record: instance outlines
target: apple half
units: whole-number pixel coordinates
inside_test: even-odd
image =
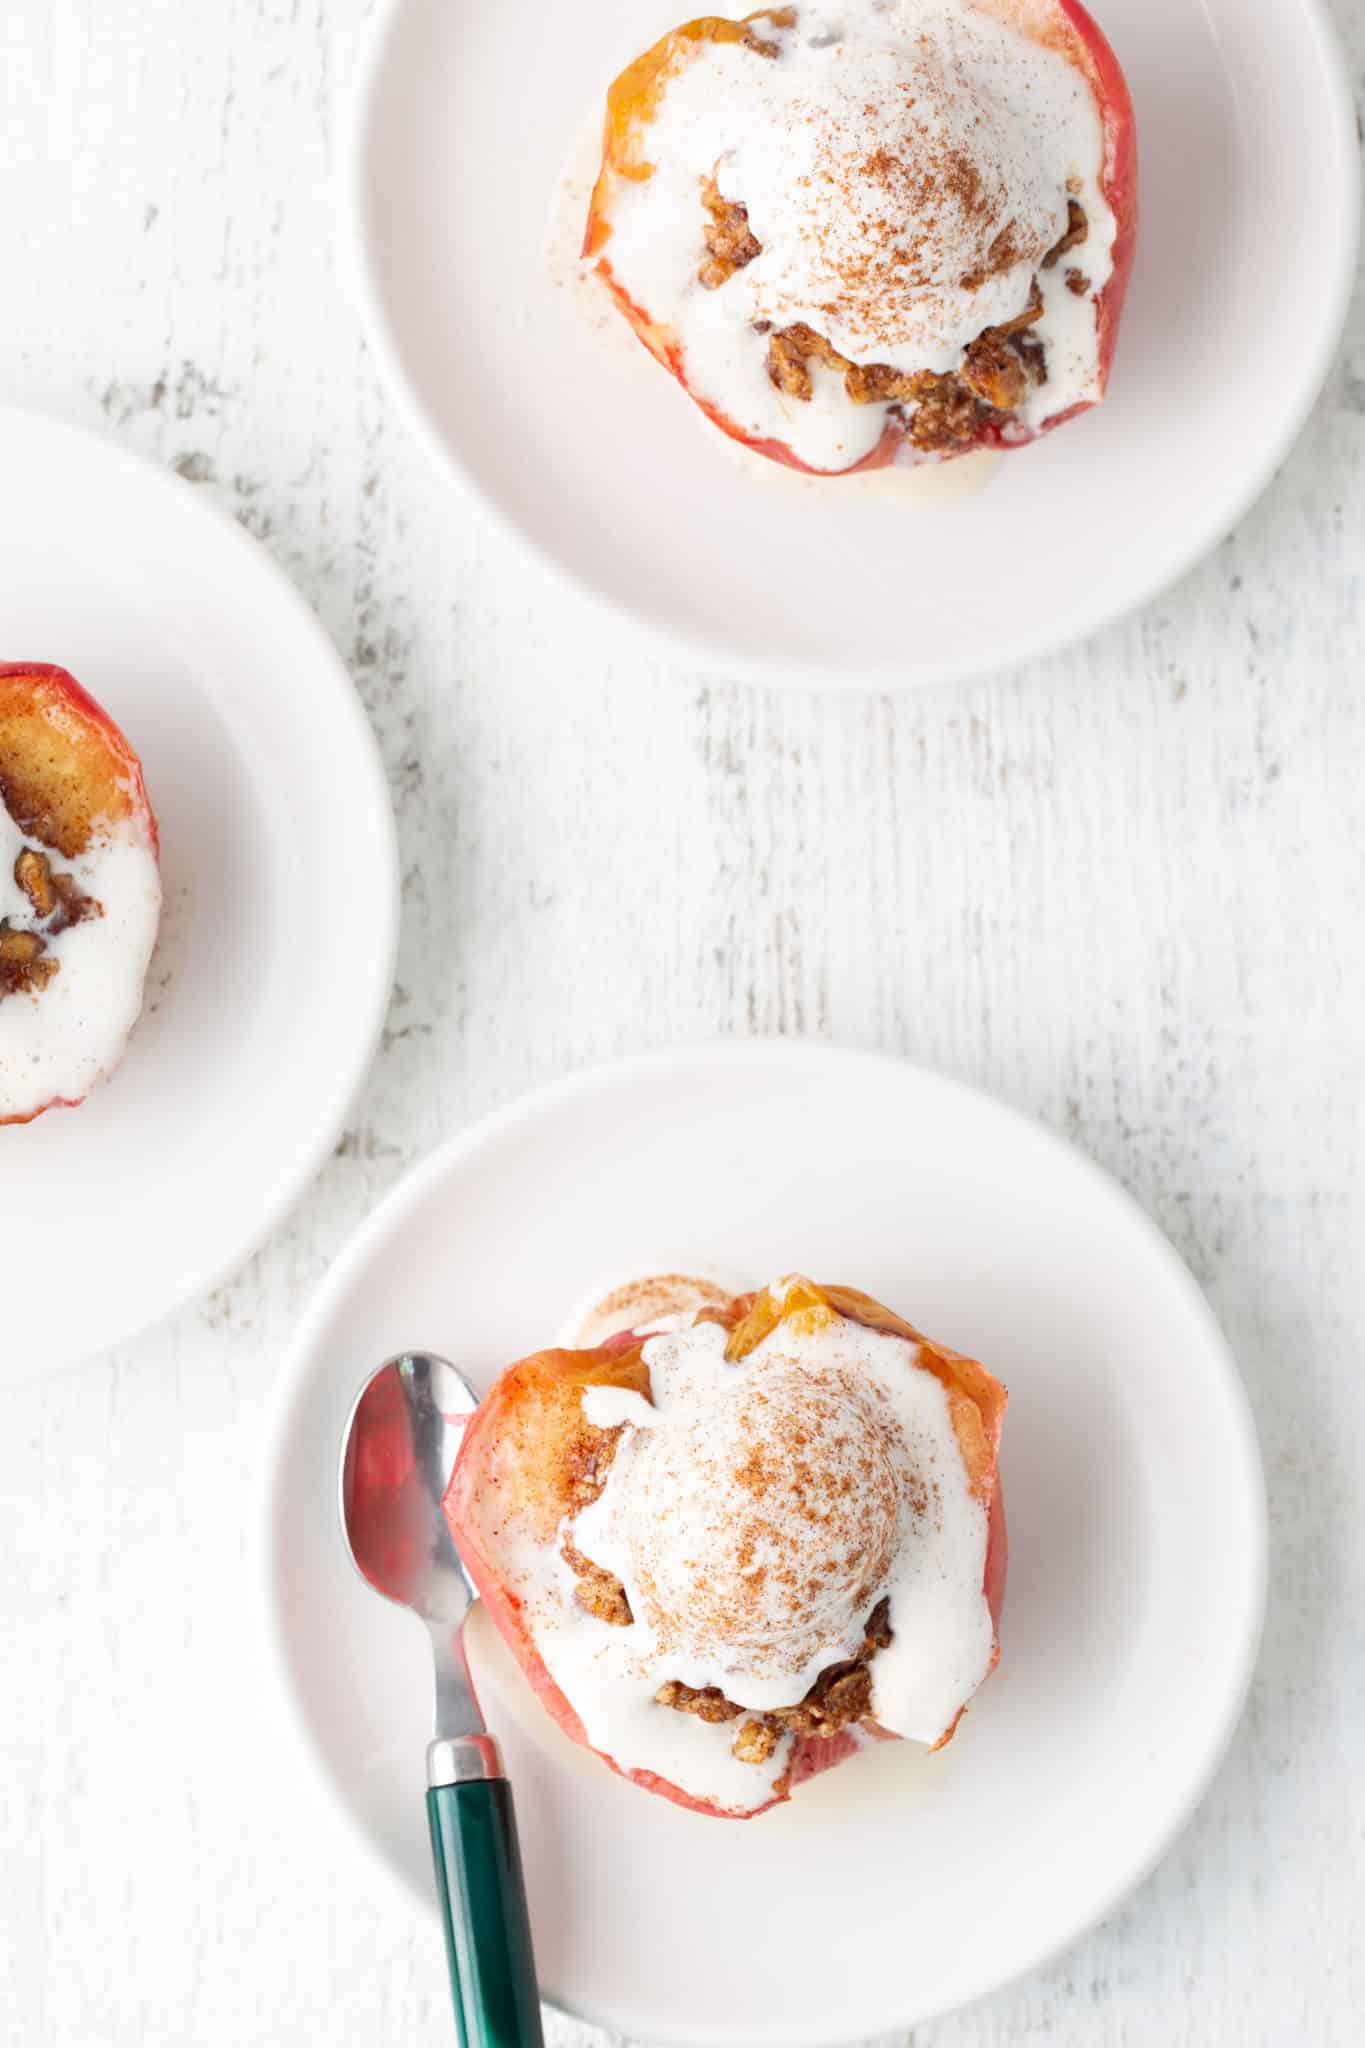
[[[1048,410],[1043,393],[1026,415],[1015,410],[1025,389],[1048,380],[1030,323],[1039,318],[1039,285],[1062,275],[1051,268],[1070,246],[1070,235],[1043,258],[1028,306],[1002,325],[983,327],[961,370],[950,374],[906,373],[896,382],[885,365],[848,360],[805,323],[775,336],[765,345],[786,350],[787,362],[770,357],[770,378],[782,388],[809,399],[812,365],[843,374],[850,399],[860,406],[895,395],[876,444],[856,459],[811,459],[776,431],[762,433],[735,416],[711,375],[698,367],[678,316],[646,298],[612,246],[623,216],[657,174],[653,131],[673,82],[709,47],[738,44],[775,52],[786,33],[800,33],[805,6],[773,6],[738,19],[707,14],[670,31],[621,73],[608,90],[601,167],[591,198],[582,252],[642,343],[719,430],[771,460],[811,474],[849,474],[902,461],[948,460],[981,448],[1011,449],[1033,442],[1101,401],[1107,387],[1136,248],[1138,200],[1136,127],[1131,97],[1117,56],[1080,0],[971,0],[983,12],[1065,59],[1084,82],[1098,116],[1101,156],[1093,176],[1114,221],[1106,279],[1093,294],[1093,369],[1083,397]],[[712,288],[727,282],[733,271],[762,253],[762,222],[749,222],[747,207],[721,201],[712,165],[701,167],[711,180],[698,204],[697,253],[702,255],[702,204],[714,215],[704,244],[721,258],[694,273]],[[1087,288],[1081,269],[1067,269],[1073,290]]]
[[[526,1560],[561,1556],[570,1520],[601,1492],[623,1430],[599,1427],[585,1416],[585,1394],[606,1389],[610,1398],[651,1397],[650,1332],[628,1329],[587,1350],[550,1350],[527,1357],[504,1372],[469,1423],[443,1504],[453,1536],[482,1600],[546,1711],[575,1742],[595,1750],[614,1770],[646,1789],[700,1813],[749,1818],[787,1799],[797,1785],[893,1733],[866,1712],[855,1723],[801,1730],[789,1744],[779,1780],[756,1778],[751,1804],[710,1797],[657,1771],[623,1760],[592,1740],[578,1705],[549,1669]],[[970,1693],[998,1660],[998,1624],[1005,1590],[1007,1538],[997,1459],[1007,1392],[981,1365],[931,1342],[898,1316],[858,1291],[795,1279],[666,1321],[676,1325],[718,1324],[726,1362],[738,1366],[768,1341],[807,1341],[846,1325],[914,1348],[895,1369],[923,1372],[939,1384],[974,1510],[980,1516],[984,1555],[980,1591],[989,1612],[980,1674],[938,1729],[934,1748],[951,1738]],[[656,1496],[657,1514],[669,1515],[669,1500]],[[659,1703],[645,1711],[667,1716],[671,1706]],[[706,1731],[728,1739],[728,1728]]]
[[[0,663],[0,1124],[25,1124],[55,1106],[75,1107],[118,1063],[137,1015],[160,914],[159,840],[138,757],[114,721],[65,669],[48,664]]]

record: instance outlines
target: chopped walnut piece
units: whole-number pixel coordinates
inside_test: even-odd
[[[769,341],[768,354],[768,372],[771,382],[784,394],[802,401],[809,401],[813,394],[813,380],[807,367],[804,354],[792,337],[792,330],[784,330],[773,335]]]
[[[754,1765],[761,1765],[769,1760],[777,1746],[779,1738],[778,1730],[769,1722],[751,1718],[744,1721],[735,1734],[732,1745],[733,1753],[739,1761]]]
[[[53,872],[47,855],[25,847],[15,861],[14,878],[28,899],[36,917],[47,923],[47,936],[54,936],[74,925],[103,913],[99,903],[83,894],[71,875]]]
[[[847,1668],[822,1674],[818,1693],[790,1712],[791,1722],[801,1733],[827,1738],[851,1723],[865,1718],[871,1711],[871,1677],[865,1664],[855,1664]]]
[[[889,1598],[883,1598],[874,1609],[866,1625],[864,1645],[860,1654],[864,1661],[868,1661],[875,1652],[890,1646],[893,1636],[889,1618],[890,1608]]]
[[[1064,254],[1085,240],[1088,234],[1088,218],[1083,208],[1074,197],[1068,199],[1068,227],[1064,234],[1043,259],[1042,268],[1052,269]]]
[[[26,966],[36,960],[45,950],[45,943],[39,935],[29,930],[12,928],[6,923],[0,925],[0,959]]]
[[[51,915],[56,907],[57,899],[50,867],[46,857],[30,848],[24,848],[17,857],[14,869],[14,879],[27,897],[37,917],[44,919]]]
[[[103,916],[103,907],[97,900],[83,894],[72,876],[58,872],[51,875],[52,886],[57,898],[57,908],[48,929],[53,936],[75,924]]]
[[[584,1420],[569,1445],[567,1455],[569,1496],[576,1511],[595,1502],[604,1488],[623,1431],[621,1426],[603,1430]]]
[[[710,1724],[720,1724],[739,1718],[744,1710],[728,1701],[717,1687],[694,1688],[677,1681],[668,1681],[659,1687],[654,1696],[656,1703],[693,1715]]]
[[[786,331],[794,337],[807,356],[813,357],[827,367],[845,372],[852,367],[850,361],[839,353],[826,338],[804,323],[799,323]]]
[[[1065,283],[1068,290],[1077,297],[1083,297],[1089,294],[1091,287],[1091,282],[1088,276],[1077,268],[1072,267],[1065,274]]]
[[[747,207],[743,203],[727,200],[720,192],[713,176],[703,182],[703,204],[711,220],[703,232],[708,258],[698,273],[699,280],[707,290],[717,289],[762,252],[762,246],[750,230]]]
[[[634,1619],[626,1593],[619,1579],[584,1556],[566,1536],[560,1552],[578,1579],[576,1594],[579,1604],[597,1619],[614,1626],[630,1626]]]
[[[47,955],[45,941],[35,932],[11,927],[7,922],[0,922],[0,996],[37,992],[46,986],[58,971],[59,961]]]
[[[45,926],[44,933],[10,925],[8,921],[0,922],[0,997],[18,993],[35,993],[46,987],[59,970],[60,962],[48,953],[47,940],[86,918],[102,914],[100,905],[82,894],[72,876],[54,872],[46,854],[25,846],[16,858],[12,876],[28,901],[35,918]]]
[[[770,379],[783,393],[808,402],[813,394],[813,381],[806,363],[812,358],[830,368],[847,373],[853,366],[826,339],[805,323],[797,323],[772,335],[769,342],[768,365]]]
[[[928,385],[930,373],[920,372],[907,373],[896,370],[887,364],[850,365],[845,377],[845,384],[849,397],[857,404],[880,402],[903,402],[916,400]]]
[[[952,375],[934,378],[931,385],[921,395],[909,420],[909,435],[916,445],[928,451],[969,444],[976,438],[983,415],[978,399]]]
[[[1029,381],[1024,365],[1011,340],[997,330],[986,330],[967,350],[963,365],[957,374],[960,382],[986,404],[998,410],[1007,412],[1015,409],[1027,394]]]

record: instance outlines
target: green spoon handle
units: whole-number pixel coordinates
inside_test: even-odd
[[[511,1789],[492,1738],[479,1736],[435,1741],[429,1751],[428,1815],[460,2048],[543,2048],[540,2010],[524,1882]]]

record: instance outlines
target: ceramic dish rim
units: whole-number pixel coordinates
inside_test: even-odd
[[[386,62],[402,16],[415,0],[385,0],[364,42],[341,150],[337,196],[338,235],[365,337],[393,401],[434,472],[464,491],[498,535],[539,565],[562,592],[574,592],[599,622],[629,626],[658,655],[688,662],[690,671],[749,683],[816,690],[913,691],[1009,673],[1030,661],[1077,646],[1136,615],[1191,574],[1260,499],[1304,430],[1336,357],[1352,302],[1361,226],[1361,180],[1348,174],[1358,155],[1354,100],[1340,38],[1325,0],[1300,0],[1303,31],[1314,36],[1334,107],[1333,119],[1344,175],[1339,192],[1341,232],[1333,288],[1318,301],[1318,334],[1305,359],[1301,381],[1258,461],[1247,469],[1238,488],[1206,511],[1177,566],[1161,565],[1117,606],[1100,599],[1078,613],[1062,635],[1042,623],[1000,657],[966,656],[915,672],[891,660],[839,668],[830,663],[799,663],[782,656],[732,652],[702,635],[668,626],[583,578],[506,512],[456,446],[443,434],[407,368],[373,258],[367,172]]]
[[[525,1091],[465,1125],[414,1165],[376,1204],[343,1245],[312,1295],[290,1343],[268,1421],[268,1447],[253,1519],[258,1549],[255,1574],[259,1619],[269,1646],[270,1686],[279,1715],[290,1723],[295,1750],[307,1753],[312,1792],[335,1812],[396,1894],[435,1913],[435,1896],[426,1902],[372,1838],[327,1768],[289,1674],[288,1635],[280,1607],[274,1526],[285,1477],[285,1453],[293,1409],[311,1376],[310,1359],[322,1329],[378,1239],[425,1201],[434,1185],[504,1134],[606,1084],[668,1070],[682,1060],[697,1070],[738,1060],[800,1064],[822,1060],[912,1074],[1025,1130],[1119,1203],[1168,1269],[1172,1285],[1207,1329],[1235,1435],[1235,1453],[1252,1536],[1241,1591],[1240,1653],[1219,1723],[1182,1802],[1172,1813],[1145,1861],[1095,1902],[1094,1910],[1059,1942],[1050,1941],[976,1995],[993,1996],[1069,1951],[1140,1887],[1169,1853],[1206,1797],[1241,1721],[1260,1651],[1268,1591],[1269,1529],[1263,1465],[1251,1402],[1230,1347],[1207,1298],[1173,1245],[1122,1182],[1050,1126],[985,1089],[914,1060],[817,1039],[756,1036],[686,1042],[587,1065]],[[779,2032],[735,2032],[689,2026],[660,2031],[656,2024],[652,2036],[665,2048],[850,2048],[846,2038]],[[541,1990],[548,2007],[609,2032],[619,2022],[599,2017]],[[962,2007],[956,2002],[895,2024],[924,2025]]]

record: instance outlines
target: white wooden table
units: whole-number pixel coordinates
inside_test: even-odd
[[[900,699],[763,694],[672,667],[547,582],[426,470],[376,385],[331,244],[331,171],[367,0],[9,0],[0,23],[2,395],[103,430],[177,468],[254,532],[314,602],[350,663],[381,738],[399,814],[405,883],[403,948],[387,1037],[350,1131],[286,1227],[233,1284],[144,1339],[0,1398],[0,2038],[13,2048],[233,2048],[326,2040],[337,2048],[449,2043],[444,1967],[434,1927],[393,1894],[336,1818],[299,1791],[265,1706],[245,1556],[271,1392],[299,1306],[349,1232],[408,1165],[473,1115],[572,1065],[679,1038],[770,1030],[897,1050],[978,1081],[1070,1134],[1137,1192],[1204,1281],[1242,1360],[1266,1449],[1274,1550],[1269,1630],[1251,1705],[1228,1762],[1186,1838],[1118,1916],[1041,1976],[916,2034],[917,2048],[997,2044],[1330,2044],[1360,2041],[1365,1997],[1365,1244],[1361,1066],[1365,989],[1365,325],[1361,309],[1308,432],[1271,490],[1217,554],[1144,615],[1067,654],[976,686]],[[1351,0],[1337,2],[1360,76],[1365,24]],[[556,2022],[557,2048],[601,2038]]]

